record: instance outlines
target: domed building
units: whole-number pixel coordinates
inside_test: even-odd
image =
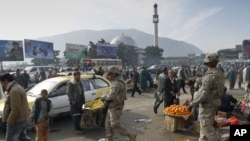
[[[112,40],[110,43],[110,44],[118,46],[118,45],[123,44],[129,46],[137,47],[137,45],[135,41],[130,37],[123,34],[121,35],[120,35],[116,37],[113,39]]]
[[[113,45],[117,46],[121,44],[123,44],[127,46],[130,46],[135,47],[136,53],[138,53],[138,64],[143,64],[143,59],[142,61],[143,55],[144,51],[145,53],[144,49],[139,48],[136,43],[134,39],[130,37],[123,34],[118,36],[117,36],[111,40],[110,44]]]

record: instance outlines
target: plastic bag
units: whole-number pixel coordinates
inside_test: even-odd
[[[85,108],[90,108],[92,110],[101,109],[99,108],[104,108],[104,104],[101,99],[102,98],[96,98],[95,100],[88,102],[84,104]]]
[[[239,125],[239,119],[237,117],[233,116],[228,119],[228,123],[231,125]]]

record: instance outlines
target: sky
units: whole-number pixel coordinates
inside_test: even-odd
[[[243,40],[250,38],[250,0],[7,0],[0,0],[0,40],[15,40],[32,39],[46,36],[50,36],[73,31],[86,29],[91,30],[122,29],[136,29],[154,35],[154,26],[152,22],[152,17],[154,13],[153,4],[158,3],[158,13],[159,17],[158,30],[159,37],[165,37],[180,41],[184,41],[194,45],[201,49],[205,53],[215,52],[220,49],[231,48],[235,48],[235,45],[241,45]]]

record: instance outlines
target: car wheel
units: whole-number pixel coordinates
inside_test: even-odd
[[[30,118],[28,118],[27,123],[27,130],[30,131],[34,131],[35,129],[35,124],[34,119]]]

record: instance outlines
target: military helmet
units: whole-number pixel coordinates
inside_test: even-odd
[[[120,74],[120,71],[118,67],[113,66],[109,66],[107,72],[107,73],[111,73]]]
[[[203,62],[205,63],[214,62],[219,62],[219,58],[217,54],[215,53],[210,53],[206,55]]]

